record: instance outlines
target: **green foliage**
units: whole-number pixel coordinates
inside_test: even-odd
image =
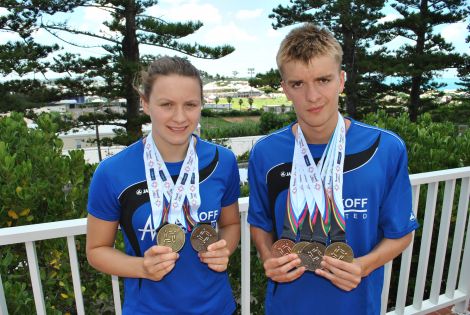
[[[442,105],[434,109],[429,111],[433,121],[436,122],[452,122],[455,124],[459,124],[466,125],[468,128],[470,125],[470,98],[459,98],[453,102],[449,104]]]
[[[232,117],[253,116],[259,116],[262,114],[262,110],[252,110],[248,112],[248,111],[231,110],[223,111],[217,111],[209,109],[202,109],[201,113],[202,117]]]
[[[380,111],[376,114],[370,114],[364,118],[364,122],[393,131],[399,135],[406,143],[408,152],[409,170],[410,174],[467,166],[470,165],[470,128],[460,134],[458,127],[449,122],[436,123],[431,120],[431,116],[428,114],[421,115],[416,123],[411,122],[407,114],[402,114],[396,118],[389,116],[384,111]]]
[[[296,120],[295,112],[290,112],[282,114],[277,114],[270,112],[265,112],[261,115],[260,122],[260,126],[259,126],[261,134],[267,134],[283,127],[287,125]]]
[[[255,78],[252,78],[248,81],[250,86],[258,88],[267,86],[273,90],[273,91],[277,90],[280,86],[281,80],[282,80],[280,74],[278,70],[273,68],[271,69],[265,73],[260,73],[256,74]]]
[[[21,114],[12,113],[11,117],[0,118],[0,228],[85,217],[88,188],[93,168],[84,162],[84,151],[70,151],[68,156],[62,155],[62,142],[56,135],[58,126],[50,115],[42,115],[38,117],[36,130],[28,128]],[[73,290],[68,255],[64,252],[65,240],[51,240],[37,243],[36,248],[40,266],[40,273],[46,299],[46,310],[48,314],[62,314],[68,312],[73,312],[74,306]],[[3,246],[0,261],[0,271],[9,308],[13,314],[26,314],[34,308],[30,284],[28,267],[26,261],[24,246]],[[78,251],[84,252],[85,242],[76,240]],[[86,262],[83,254],[80,263],[82,267]]]
[[[238,156],[237,157],[237,161],[240,162],[247,162],[249,158],[250,152],[251,151],[247,151],[242,154]]]
[[[58,89],[49,87],[44,83],[38,80],[24,79],[26,80],[12,80],[0,83],[0,94],[4,96],[0,100],[0,112],[17,111],[24,111],[28,108],[38,107],[46,105],[50,102],[60,100],[61,94],[62,94]]]
[[[214,120],[215,124],[209,127],[203,121],[201,124],[201,137],[205,139],[212,139],[233,137],[252,136],[260,134],[259,127],[257,122],[250,120],[246,120],[242,122],[238,123],[234,122],[225,122],[218,120]]]

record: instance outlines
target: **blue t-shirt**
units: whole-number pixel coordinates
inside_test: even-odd
[[[355,257],[367,255],[383,238],[398,239],[419,227],[412,212],[411,189],[407,167],[407,156],[404,142],[394,133],[351,120],[351,124],[346,135],[346,155],[344,169],[343,200],[346,223],[346,241],[353,249]],[[363,279],[359,286],[350,292],[343,291],[335,286],[328,280],[311,272],[306,272],[298,279],[289,283],[275,283],[269,280],[266,296],[266,314],[358,314],[380,314],[381,295],[384,274],[382,266]],[[281,238],[286,210],[286,201],[290,178],[295,139],[291,125],[259,140],[251,152],[248,171],[250,191],[248,218],[249,223],[268,232],[274,231],[277,238]],[[327,145],[309,145],[313,158],[320,158]]]
[[[175,268],[160,281],[154,281],[146,279],[124,278],[124,295],[123,314],[215,314],[232,314],[236,308],[228,277],[227,272],[215,272],[199,260],[197,252],[190,245],[190,233],[187,232],[185,244],[176,263]],[[117,154],[101,162],[94,174],[89,191],[88,210],[91,215],[106,221],[119,221],[124,238],[125,251],[128,255],[142,257],[147,249],[156,244],[156,231],[157,227],[153,226],[143,158],[143,142],[140,140]],[[199,167],[201,204],[198,213],[201,222],[211,222],[214,227],[223,208],[237,202],[240,192],[238,166],[234,155],[230,150],[198,138],[196,145]],[[177,163],[165,163],[175,182],[182,165],[182,161]]]

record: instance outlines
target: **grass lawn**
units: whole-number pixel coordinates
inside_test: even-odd
[[[271,98],[260,98],[254,97],[253,108],[256,109],[261,109],[266,105],[280,105],[284,104],[287,106],[292,106],[291,102],[287,100],[288,99],[284,96],[279,96],[281,97]],[[245,110],[249,109],[249,107],[248,98],[233,98],[232,101],[232,109],[239,110],[240,110],[239,100],[242,99],[243,102],[240,109]],[[227,104],[228,102],[226,98],[220,98],[219,103],[220,104]]]

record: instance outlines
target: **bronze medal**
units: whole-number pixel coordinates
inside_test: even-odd
[[[157,245],[166,246],[172,248],[173,252],[177,252],[181,250],[185,242],[185,234],[183,230],[179,226],[175,224],[167,224],[161,227],[157,235]]]
[[[337,259],[350,263],[353,261],[354,257],[353,251],[351,247],[345,243],[343,242],[336,242],[331,244],[327,247],[325,252],[325,256],[328,256]]]
[[[305,241],[300,241],[302,242],[295,243],[294,247],[292,249],[292,253],[300,254],[303,248],[309,244],[309,242]]]
[[[301,252],[299,256],[301,260],[301,266],[305,266],[306,269],[313,272],[317,269],[320,268],[320,264],[323,258],[325,251],[325,247],[322,243],[312,242],[302,248]]]
[[[281,257],[290,254],[295,244],[292,240],[288,239],[280,239],[273,243],[271,250],[274,257]]]
[[[212,244],[218,241],[218,235],[215,229],[211,225],[205,224],[201,224],[196,227],[191,234],[190,241],[193,248],[198,252],[203,252],[207,251],[207,247]]]

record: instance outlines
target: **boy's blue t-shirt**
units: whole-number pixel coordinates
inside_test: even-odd
[[[344,169],[343,200],[346,223],[346,241],[353,249],[355,257],[367,255],[383,238],[398,239],[417,229],[418,225],[412,212],[411,189],[407,167],[407,156],[404,142],[394,133],[351,120],[351,124],[346,135],[346,155]],[[307,271],[298,279],[289,283],[275,283],[269,280],[266,297],[266,314],[379,314],[384,273],[382,266],[363,279],[359,286],[349,293],[334,286],[330,281]],[[290,178],[295,140],[291,125],[259,140],[251,152],[248,171],[250,191],[248,218],[249,223],[268,232],[274,231],[277,237],[281,238],[286,210],[286,201]],[[320,158],[327,145],[309,145],[313,158]]]

